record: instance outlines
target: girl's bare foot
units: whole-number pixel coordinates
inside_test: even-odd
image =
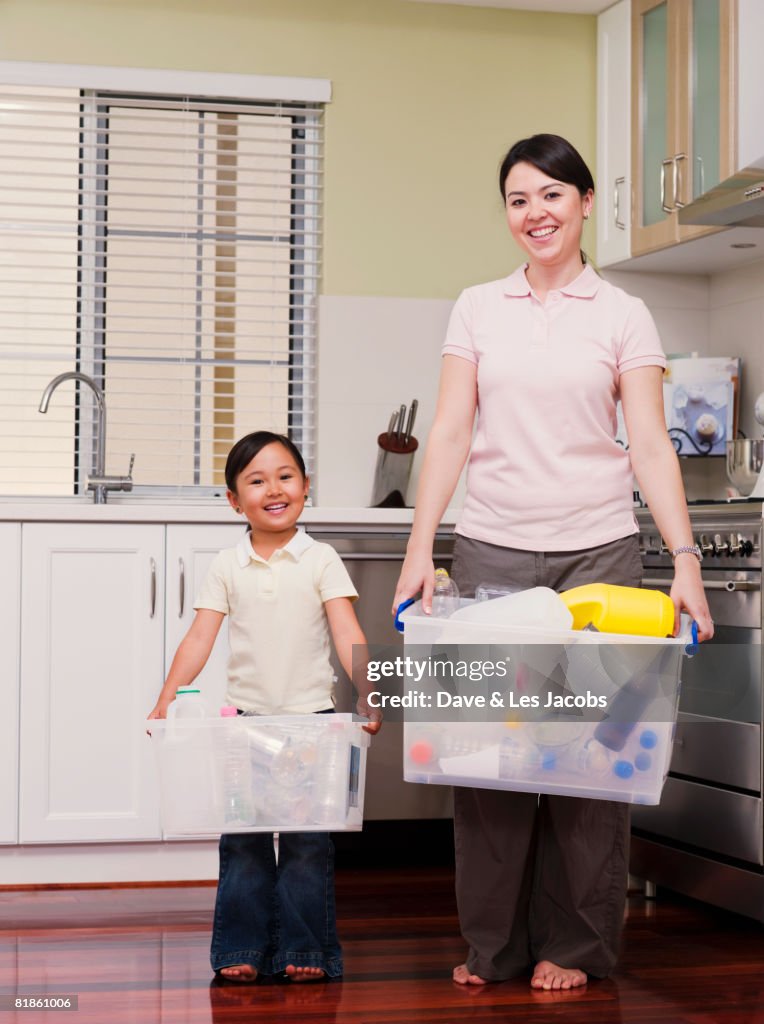
[[[462,985],[483,985],[487,984],[486,980],[475,974],[470,973],[465,963],[454,968],[452,977],[455,982]]]
[[[234,965],[220,969],[218,973],[227,980],[243,983],[250,983],[255,981],[257,977],[257,971],[251,964]]]
[[[304,982],[319,981],[325,979],[326,975],[323,969],[315,967],[305,967],[290,965],[285,968],[285,973],[290,981],[295,982]]]
[[[582,986],[587,984],[587,975],[579,969],[564,968],[549,961],[541,961],[536,966],[530,983],[532,988],[548,990],[565,990]]]

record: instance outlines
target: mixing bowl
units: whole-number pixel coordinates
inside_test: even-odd
[[[764,460],[764,439],[741,439],[726,442],[726,468],[728,479],[743,495],[748,496],[754,488],[758,479]]]

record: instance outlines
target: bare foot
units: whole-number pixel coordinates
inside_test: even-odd
[[[532,988],[548,990],[566,990],[583,986],[587,984],[587,975],[579,969],[565,968],[548,961],[541,961],[536,966],[530,983]]]
[[[255,981],[257,977],[257,971],[251,964],[240,964],[222,968],[218,972],[221,976],[227,980],[243,983],[250,983]]]
[[[486,985],[487,981],[475,974],[470,973],[465,963],[454,968],[452,977],[454,982],[461,985]]]
[[[308,982],[324,980],[326,976],[323,969],[315,967],[305,967],[290,965],[285,968],[285,973],[291,982]]]

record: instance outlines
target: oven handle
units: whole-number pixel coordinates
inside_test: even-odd
[[[724,581],[703,579],[704,589],[709,590],[732,592],[745,591],[753,591],[757,592],[761,590],[761,583],[756,581],[742,581],[730,580]],[[672,581],[667,578],[661,578],[645,577],[641,580],[643,586],[669,589]]]

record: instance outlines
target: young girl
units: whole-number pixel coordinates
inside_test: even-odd
[[[157,703],[148,718],[164,718],[178,688],[192,682],[206,663],[225,615],[229,615],[228,702],[244,713],[264,715],[333,712],[333,673],[330,660],[330,633],[343,668],[352,679],[352,645],[367,645],[351,604],[358,595],[335,549],[313,540],[297,526],[310,487],[301,453],[287,437],[261,430],[241,438],[228,455],[225,472],[229,504],[249,522],[249,531],[236,547],[222,551],[213,562],[195,605],[196,617],[178,649]],[[333,848],[328,832],[281,833],[277,864],[271,833],[223,834],[220,840],[220,869],[211,948],[211,965],[220,978],[251,983],[259,975],[283,974],[292,981],[308,981],[341,976],[343,967],[335,920]],[[359,714],[374,719],[365,701],[366,691],[360,681]],[[364,728],[373,733],[380,729],[378,718]]]

